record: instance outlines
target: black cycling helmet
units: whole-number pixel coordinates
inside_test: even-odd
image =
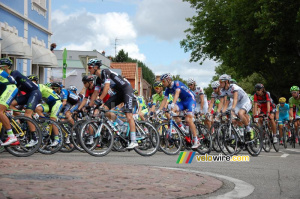
[[[26,77],[29,79],[29,80],[38,82],[39,80],[38,76],[33,74]]]
[[[100,67],[102,65],[102,61],[97,59],[90,59],[87,65],[90,66],[96,66]]]
[[[82,82],[87,82],[94,81],[94,76],[90,75],[91,76],[85,76],[82,78]]]
[[[11,60],[8,58],[1,58],[0,61],[0,66],[7,66],[11,67],[13,64],[12,60]]]
[[[154,89],[156,87],[163,87],[162,83],[159,81],[158,81],[154,83],[153,85]]]
[[[59,82],[52,82],[51,85],[51,87],[58,88],[58,87],[62,87],[62,84]]]
[[[264,88],[264,85],[260,83],[259,83],[255,85],[255,89],[257,90],[261,90],[260,89]]]

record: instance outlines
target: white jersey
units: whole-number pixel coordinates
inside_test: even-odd
[[[223,89],[221,90],[221,94],[220,96],[222,97],[227,96],[232,99],[233,99],[234,92],[238,92],[238,97],[237,102],[239,102],[243,100],[244,99],[249,98],[247,94],[242,88],[235,84],[233,84],[229,86],[228,90]]]
[[[207,97],[204,93],[203,89],[200,87],[196,87],[195,91],[193,91],[194,95],[195,95],[196,105],[196,110],[195,108],[196,112],[202,111],[200,112],[204,113],[207,113],[208,106]],[[201,102],[200,95],[204,95],[204,103],[203,110],[201,110]]]

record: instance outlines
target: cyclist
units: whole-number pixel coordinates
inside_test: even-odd
[[[158,81],[153,84],[153,87],[156,93],[153,95],[152,96],[152,103],[150,105],[150,114],[155,112],[155,107],[160,105],[164,98],[164,94],[165,92],[163,90],[163,86],[161,82]],[[169,94],[167,103],[166,104],[163,108],[167,108],[168,103],[172,103],[173,99],[173,96],[170,94]]]
[[[90,73],[97,76],[96,82],[97,86],[101,86],[103,83],[104,87],[102,93],[99,98],[97,102],[98,104],[102,104],[105,97],[108,93],[111,87],[115,90],[115,94],[108,99],[105,103],[106,108],[111,109],[120,104],[124,101],[124,112],[128,121],[130,128],[130,134],[131,142],[127,148],[130,149],[134,148],[138,146],[136,139],[136,132],[135,123],[133,117],[133,109],[136,102],[135,97],[133,93],[133,89],[130,83],[120,75],[114,72],[109,69],[100,69],[101,61],[95,59],[91,59],[88,63],[88,68]],[[97,93],[95,95],[93,94],[90,105],[93,105],[94,101],[92,100],[96,99]]]
[[[231,78],[228,74],[224,74],[219,77],[220,87],[221,87],[220,104],[218,108],[217,113],[220,113],[221,109],[226,110],[227,108],[227,104],[223,105],[226,96],[227,96],[232,99],[233,99],[232,104],[231,112],[236,115],[238,115],[244,125],[245,125],[248,136],[245,137],[249,138],[250,136],[250,140],[254,139],[254,131],[250,126],[248,113],[252,106],[251,102],[247,95],[247,94],[242,88],[237,85],[233,84],[230,84],[230,80]]]
[[[7,72],[3,71],[3,67],[10,67],[12,66],[12,62],[10,59],[6,58],[2,58],[1,60],[0,58],[0,121],[3,125],[6,130],[8,137],[7,139],[3,144],[1,140],[1,146],[14,145],[18,145],[20,144],[13,132],[11,127],[10,122],[5,113],[5,112],[10,105],[13,100],[16,96],[18,92],[18,88],[16,87],[16,83],[13,77],[8,74]]]
[[[290,116],[290,120],[296,119],[300,119],[300,99],[299,90],[300,90],[298,86],[292,86],[290,89],[290,91],[292,95],[292,97],[290,97],[289,102],[290,109],[289,114]],[[300,120],[299,120],[295,122],[295,132],[298,132],[298,129],[300,124]],[[296,143],[300,142],[299,141],[299,135],[297,134],[295,135],[296,139]]]
[[[41,118],[45,117],[43,113],[44,112],[50,112],[50,119],[54,121],[57,121],[58,114],[59,114],[62,108],[62,103],[59,95],[52,90],[52,89],[47,86],[42,84],[38,84],[38,87],[42,95],[42,97],[45,102],[46,103],[40,104],[36,107],[35,111]],[[51,126],[53,127],[54,140],[51,144],[50,146],[53,147],[57,146],[60,142],[58,134],[60,133],[55,125]],[[27,77],[36,84],[38,83],[38,77],[35,75],[31,75]]]
[[[137,114],[141,119],[143,121],[145,120],[144,116],[146,116],[148,112],[148,109],[144,99],[143,96],[138,96],[138,92],[135,88],[134,90],[134,93],[136,97],[138,103],[138,107]]]
[[[15,109],[16,106],[21,105],[21,106],[26,105],[25,111],[24,115],[32,119],[32,115],[35,109],[42,97],[37,85],[35,84],[17,70],[11,70],[12,62],[11,62],[10,66],[8,65],[1,67],[16,80],[18,89],[22,94],[16,97],[14,101],[11,103],[10,108]],[[29,129],[31,134],[33,138],[32,142],[30,142],[24,147],[31,147],[35,145],[37,143],[36,132],[35,126],[30,122],[28,122]]]
[[[256,94],[255,92],[254,97],[254,105],[253,112],[254,118],[258,118],[258,116],[259,114],[263,114],[268,116],[270,120],[271,127],[273,134],[273,142],[277,144],[278,140],[276,136],[276,124],[274,118],[275,114],[275,110],[273,101],[269,92],[266,91],[263,85],[264,84],[259,83],[255,85]],[[260,113],[258,111],[258,103],[260,106]],[[262,124],[262,119],[259,119],[259,123]]]
[[[235,79],[231,79],[230,82],[230,84],[237,84],[237,81]]]
[[[72,92],[71,92],[66,89],[62,88],[63,87],[61,83],[59,82],[53,82],[52,84],[51,82],[51,87],[60,97],[62,101],[62,111],[63,115],[65,115],[69,123],[70,122],[73,126],[75,122],[73,118],[72,117],[72,113],[76,110],[77,110],[80,103],[80,97]]]
[[[167,73],[161,76],[161,81],[164,87],[166,87],[164,100],[162,102],[159,108],[156,112],[156,114],[159,114],[167,102],[169,94],[174,94],[173,101],[170,105],[171,110],[176,112],[180,111],[187,110],[187,115],[185,119],[186,123],[187,122],[192,133],[194,138],[194,143],[192,147],[193,148],[197,148],[201,145],[200,144],[197,137],[196,129],[195,125],[193,121],[194,113],[196,104],[195,97],[192,92],[188,89],[186,85],[179,81],[172,81],[172,79],[171,74]],[[180,99],[180,102],[177,102],[178,99]]]
[[[195,112],[197,112],[204,116],[204,115],[208,113],[208,106],[207,97],[204,93],[203,89],[201,87],[197,87],[196,85],[196,81],[192,78],[189,78],[187,82],[188,86],[191,91],[193,91],[194,97],[195,95],[196,105]],[[205,123],[208,127],[210,130],[210,123],[206,117],[205,119]]]
[[[280,98],[279,99],[279,104],[277,105],[276,118],[278,120],[279,128],[280,140],[280,144],[283,144],[283,133],[282,131],[284,122],[289,120],[289,104],[286,103],[286,98],[282,97]]]

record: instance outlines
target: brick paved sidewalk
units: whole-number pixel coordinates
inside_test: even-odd
[[[88,163],[60,161],[40,161],[22,158],[18,159],[1,159],[0,166],[0,199],[5,198],[17,199],[24,198],[70,198],[74,199],[79,198],[152,198],[177,198],[201,195],[211,193],[218,189],[222,186],[222,182],[214,178],[204,175],[179,171],[143,166],[122,165],[103,163]]]

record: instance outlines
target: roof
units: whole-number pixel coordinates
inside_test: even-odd
[[[129,63],[119,62],[121,63],[117,62],[112,62],[111,64],[111,68],[114,69],[121,69],[122,71],[122,76],[123,76],[128,79],[135,79],[136,72],[137,68],[137,63]]]

